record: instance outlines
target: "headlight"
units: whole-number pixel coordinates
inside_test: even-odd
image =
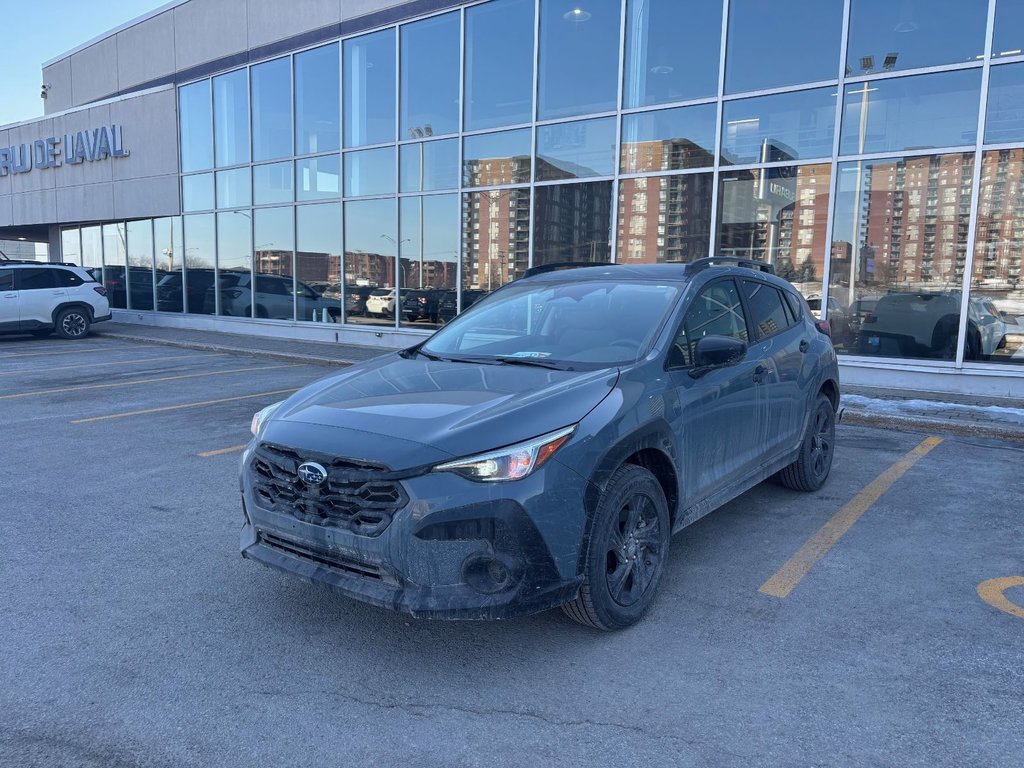
[[[568,441],[576,429],[574,425],[521,443],[484,454],[477,455],[435,466],[433,471],[438,472],[448,471],[455,472],[471,480],[488,482],[517,480],[526,477],[542,465],[563,445]]]
[[[277,409],[282,405],[284,401],[279,401],[268,406],[255,413],[251,422],[251,432],[254,436],[258,435],[263,426]]]

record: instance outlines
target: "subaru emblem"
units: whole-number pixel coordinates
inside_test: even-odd
[[[304,462],[298,467],[297,472],[299,478],[308,486],[317,486],[321,484],[326,480],[328,475],[327,471],[321,464],[314,462]]]

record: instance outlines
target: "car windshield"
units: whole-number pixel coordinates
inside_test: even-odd
[[[534,282],[514,283],[475,304],[472,312],[461,316],[433,336],[420,350],[426,354],[451,359],[513,363],[517,362],[576,369],[606,367],[634,362],[647,351],[665,317],[679,294],[680,286],[653,282],[596,280],[571,282]]]

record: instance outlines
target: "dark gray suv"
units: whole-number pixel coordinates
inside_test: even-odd
[[[839,384],[836,357],[824,323],[817,323],[798,293],[761,263],[709,258],[686,265],[604,266],[553,272],[515,281],[483,299],[420,345],[334,373],[257,414],[242,462],[243,556],[331,587],[353,598],[422,617],[498,619],[562,606],[573,619],[604,630],[626,627],[639,619],[651,603],[665,566],[671,535],[770,476],[797,490],[817,490],[826,480],[832,463]]]

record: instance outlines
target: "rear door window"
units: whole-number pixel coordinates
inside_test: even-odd
[[[54,269],[49,268],[25,268],[17,271],[18,290],[34,290],[55,288],[58,287]]]
[[[743,290],[753,325],[756,330],[759,339],[769,337],[790,327],[793,321],[785,306],[781,292],[773,286],[754,280],[741,280]]]
[[[75,287],[83,284],[84,280],[78,275],[70,270],[60,269],[53,270],[58,284],[61,287]]]
[[[6,269],[0,269],[0,291],[10,291],[14,289],[14,279],[13,270]]]

